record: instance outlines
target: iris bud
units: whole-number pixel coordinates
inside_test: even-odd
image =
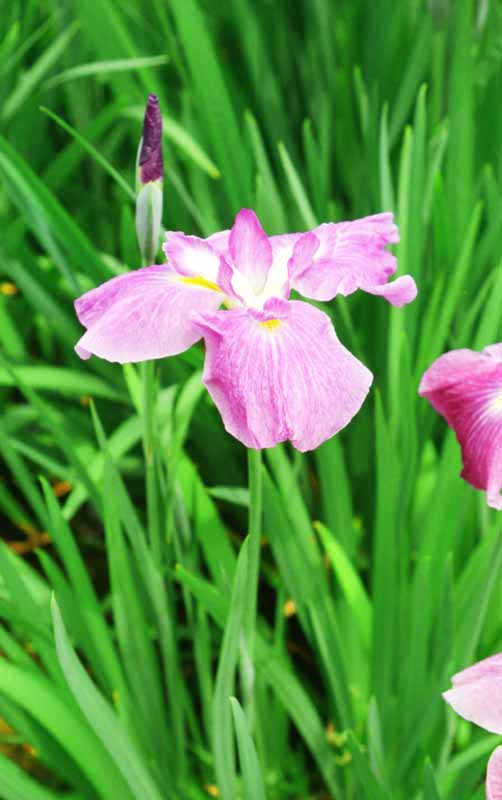
[[[148,97],[143,126],[143,133],[139,148],[137,165],[136,232],[144,264],[150,264],[154,263],[158,248],[161,231],[163,196],[162,117],[160,111],[157,97],[152,94]]]

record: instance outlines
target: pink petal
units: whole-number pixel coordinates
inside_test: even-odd
[[[502,734],[502,676],[491,678],[485,678],[465,684],[461,684],[443,693],[443,697],[459,715],[492,733]]]
[[[415,281],[411,276],[407,275],[398,278],[393,282],[371,286],[369,284],[363,288],[368,293],[385,297],[393,306],[400,307],[411,302],[416,298],[418,291]]]
[[[320,246],[320,241],[314,232],[306,232],[298,237],[295,242],[293,252],[289,264],[290,273],[293,277],[303,275],[303,273],[311,267],[314,258]]]
[[[187,349],[201,337],[200,331],[191,322],[192,311],[214,311],[220,305],[223,295],[219,292],[186,283],[184,278],[168,265],[156,265],[137,270],[114,278],[81,296],[75,303],[76,312],[81,323],[88,329],[76,346],[76,350],[81,358],[88,358],[93,354],[110,361],[122,363],[134,362],[174,355]]]
[[[396,258],[386,250],[386,245],[399,242],[399,234],[391,213],[382,213],[350,222],[326,223],[319,226],[312,231],[321,243],[309,264],[291,264],[293,275],[293,287],[305,296],[324,301],[329,300],[339,294],[348,295],[359,289],[386,297],[393,305],[401,305],[412,300],[416,295],[416,287],[411,277],[407,276],[394,288],[390,286],[383,288],[389,277],[396,271]]]
[[[498,746],[492,754],[488,762],[487,770],[486,793],[487,800],[502,800],[502,747]]]
[[[273,266],[279,265],[283,266],[287,269],[288,263],[293,255],[295,246],[297,241],[307,235],[304,233],[292,233],[288,234],[282,234],[269,237],[269,241],[272,248],[273,260]]]
[[[252,210],[242,209],[236,216],[229,238],[229,248],[231,257],[238,270],[242,273],[256,293],[260,292],[266,281],[268,271],[272,263],[272,249],[268,239],[260,224],[256,215]]]
[[[233,282],[235,277],[234,270],[222,255],[220,258],[220,265],[218,273],[218,284],[227,297],[234,303],[238,305],[243,304],[243,298],[238,294],[234,288]]]
[[[490,345],[484,348],[483,353],[488,355],[498,361],[502,362],[502,343],[495,343],[497,344]]]
[[[259,449],[290,439],[295,447],[302,451],[311,450],[346,426],[361,407],[372,381],[372,375],[339,341],[327,315],[310,305],[302,302],[273,299],[267,303],[263,311],[236,309],[198,316],[197,321],[206,341],[206,357],[203,380],[220,412],[227,430],[247,446]]]
[[[206,241],[210,245],[212,249],[220,255],[226,255],[229,251],[229,246],[230,230],[223,230],[225,231],[218,232],[208,237]]]
[[[498,653],[477,663],[453,676],[452,681],[454,687],[444,693],[443,697],[459,715],[493,733],[502,733],[502,653]]]
[[[454,686],[469,683],[487,677],[495,676],[502,677],[502,652],[484,659],[456,674],[451,679]]]
[[[431,404],[446,420],[453,429],[461,446],[464,468],[461,476],[476,488],[486,490],[488,506],[502,510],[502,389],[502,362],[497,358],[498,349],[493,346],[481,353],[465,350],[452,351],[439,357],[425,373],[419,387],[419,394],[427,398]]]
[[[188,236],[180,232],[167,232],[163,249],[172,267],[178,272],[185,275],[201,276],[211,281],[216,282],[219,266],[219,255],[211,246],[208,241],[194,236]]]

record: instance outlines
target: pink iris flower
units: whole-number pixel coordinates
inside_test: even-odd
[[[498,653],[466,669],[452,677],[453,688],[444,693],[443,697],[459,715],[492,733],[502,734],[502,653]],[[502,747],[498,746],[489,759],[487,771],[486,794],[487,800],[502,800]]]
[[[220,412],[227,430],[247,446],[258,450],[289,439],[299,451],[311,450],[346,426],[360,408],[370,388],[373,374],[340,343],[328,315],[309,303],[289,299],[292,288],[315,300],[329,300],[339,294],[348,295],[358,289],[387,298],[396,307],[414,300],[417,289],[410,275],[387,284],[388,278],[396,269],[396,260],[385,247],[398,241],[398,231],[389,212],[350,222],[322,224],[310,232],[267,237],[253,211],[241,209],[232,228],[204,239],[169,231],[163,248],[169,263],[142,268],[114,278],[76,300],[77,318],[87,329],[75,348],[82,359],[94,355],[120,364],[176,355],[204,337],[206,352],[203,380]]]
[[[502,509],[502,398],[502,342],[487,347],[480,353],[465,349],[454,350],[440,356],[424,374],[419,387],[419,394],[428,399],[431,404],[446,420],[454,430],[461,446],[464,469],[461,474],[464,479],[476,488],[486,490],[488,505],[496,509]]]

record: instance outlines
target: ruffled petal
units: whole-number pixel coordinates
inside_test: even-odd
[[[177,232],[167,232],[163,249],[172,267],[178,272],[187,276],[199,276],[216,283],[219,267],[219,255],[207,240]]]
[[[502,800],[502,747],[498,746],[492,754],[488,762],[487,770],[486,793],[487,800]]]
[[[263,230],[255,213],[248,209],[242,209],[237,215],[229,237],[229,249],[232,260],[239,272],[244,276],[255,293],[260,293],[266,282],[268,271],[272,263],[272,249],[267,236]]]
[[[488,506],[502,510],[502,362],[498,357],[500,352],[497,346],[492,346],[481,353],[465,350],[452,351],[439,357],[425,373],[419,387],[419,394],[427,398],[431,404],[446,420],[453,429],[461,446],[464,468],[461,476],[476,488],[486,490]]]
[[[379,296],[383,296],[386,300],[396,307],[400,307],[411,302],[416,298],[418,291],[415,281],[411,276],[407,275],[398,278],[393,282],[373,286],[369,284],[363,288],[367,293]]]
[[[310,260],[294,256],[290,264],[293,288],[305,296],[324,301],[330,300],[338,294],[348,295],[359,289],[384,296],[394,305],[402,305],[414,299],[417,292],[415,283],[410,276],[400,279],[396,287],[386,286],[389,276],[395,272],[397,265],[395,257],[385,249],[388,244],[399,242],[399,234],[391,213],[382,213],[350,222],[326,223],[319,226],[312,231],[319,243]],[[301,240],[296,246],[301,247]]]
[[[310,305],[302,302],[273,299],[268,302],[263,310],[234,309],[197,317],[197,323],[205,339],[206,355],[203,380],[220,412],[227,430],[247,446],[258,449],[273,446],[288,439],[301,451],[311,450],[346,426],[361,407],[372,381],[372,374],[339,341],[327,315]]]
[[[181,276],[172,268],[166,265],[156,265],[137,270],[114,278],[81,296],[75,303],[78,318],[87,329],[75,348],[81,358],[88,358],[93,354],[110,361],[122,363],[135,362],[177,354],[187,349],[201,337],[200,330],[192,324],[191,315],[193,311],[206,312],[216,310],[222,302],[223,294],[189,282],[193,279]]]

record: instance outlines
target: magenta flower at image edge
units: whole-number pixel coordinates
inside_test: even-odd
[[[492,733],[502,735],[502,653],[498,653],[475,664],[452,677],[453,688],[444,693],[443,697],[459,715]],[[498,746],[494,751],[489,759],[487,769],[486,792],[487,800],[502,800],[502,747]]]
[[[203,380],[221,414],[227,430],[251,449],[269,447],[289,439],[298,450],[311,450],[346,426],[362,405],[372,382],[372,373],[339,342],[328,315],[310,304],[289,299],[291,288],[314,300],[327,301],[339,294],[348,295],[358,289],[384,297],[397,307],[415,299],[417,288],[410,275],[386,283],[396,269],[396,260],[385,247],[398,241],[398,231],[389,212],[350,222],[322,224],[310,232],[267,237],[253,211],[244,209],[238,213],[232,228],[204,239],[169,231],[163,248],[169,263],[147,267],[121,275],[84,294],[74,303],[79,320],[87,329],[75,348],[82,359],[92,355],[123,364],[179,354],[204,337],[206,350]]]
[[[477,489],[485,490],[488,505],[502,511],[502,395],[502,342],[487,347],[480,353],[467,349],[454,350],[439,357],[423,375],[419,388],[419,394],[428,399],[431,404],[446,420],[453,429],[461,446],[463,462],[462,477]]]

